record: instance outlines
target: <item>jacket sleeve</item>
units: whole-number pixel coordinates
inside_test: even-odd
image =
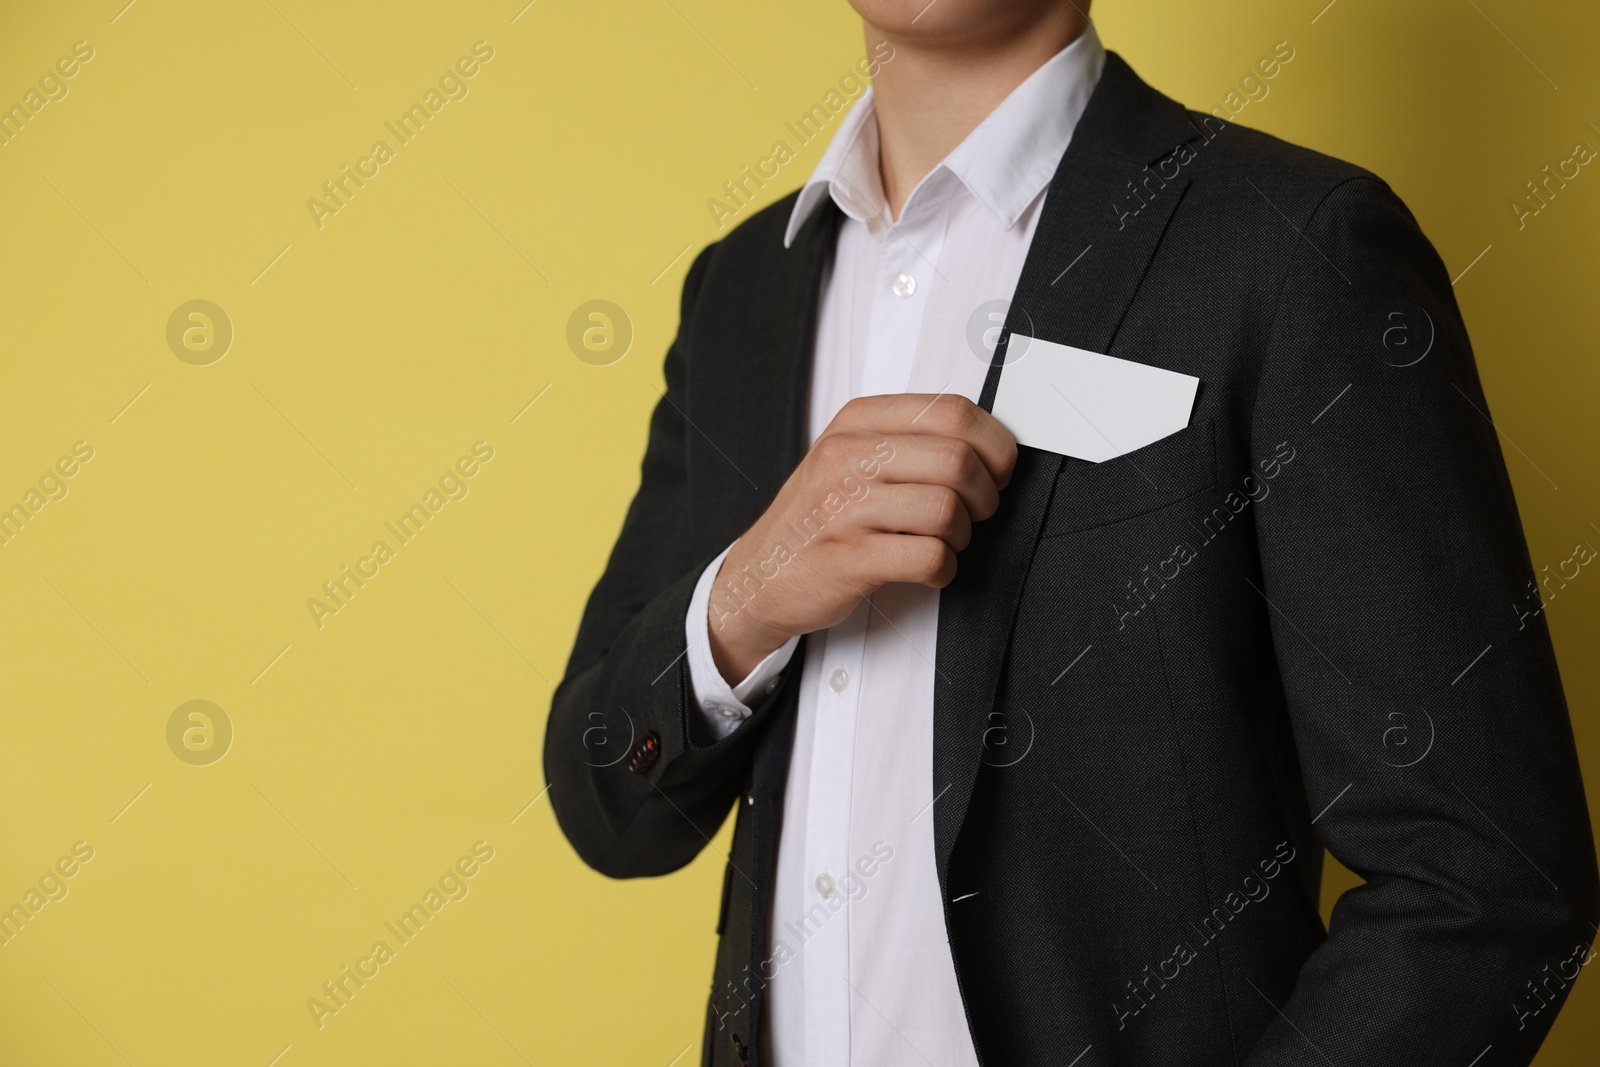
[[[666,390],[652,415],[640,482],[606,566],[587,603],[565,675],[554,694],[544,742],[544,767],[556,820],[583,861],[612,878],[659,875],[684,867],[707,845],[741,791],[772,695],[757,703],[746,725],[714,743],[690,716],[695,712],[686,652],[685,618],[698,576],[716,554],[693,555],[685,436],[697,432],[687,420],[687,340],[700,305],[699,290],[717,245],[701,251],[688,272],[683,288],[679,329],[665,359]]]
[[[1594,938],[1598,902],[1595,851],[1570,723],[1543,610],[1556,586],[1536,585],[1504,462],[1447,271],[1405,206],[1382,182],[1363,176],[1336,185],[1312,212],[1283,281],[1252,414],[1253,456],[1287,443],[1295,465],[1256,514],[1262,595],[1315,825],[1330,852],[1366,882],[1338,898],[1325,942],[1309,957],[1247,1062],[1252,1067],[1472,1063],[1492,1044],[1496,1067],[1531,1062]],[[1517,456],[1536,493],[1548,489],[1536,458]],[[1557,556],[1569,581],[1581,552]],[[1586,538],[1580,515],[1570,536]]]

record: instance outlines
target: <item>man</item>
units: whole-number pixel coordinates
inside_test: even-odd
[[[1446,270],[1399,199],[1371,173],[1183,108],[1144,84],[1068,0],[853,0],[880,68],[806,185],[702,252],[689,271],[638,491],[583,620],[546,732],[545,765],[559,824],[585,861],[614,878],[665,874],[692,861],[736,805],[704,1044],[705,1064],[1186,1065],[1528,1064],[1588,951],[1598,910],[1594,848],[1567,713],[1513,498]],[[1009,373],[1069,354],[1060,345],[1128,362],[1095,364],[1198,378],[1192,409],[1165,437],[1097,461],[1025,444],[1051,427],[1005,425],[989,412]],[[1317,907],[1323,845],[1366,882],[1341,898],[1325,931]],[[1046,362],[1062,422],[1119,434]]]

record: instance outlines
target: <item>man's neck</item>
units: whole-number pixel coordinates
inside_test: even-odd
[[[1071,4],[1050,9],[1032,21],[1014,25],[986,36],[975,36],[956,42],[896,38],[868,24],[864,27],[869,55],[886,39],[893,46],[893,61],[881,66],[873,83],[874,102],[879,130],[881,180],[892,218],[897,221],[906,200],[919,181],[967,137],[1016,87],[1083,32],[1088,20]]]

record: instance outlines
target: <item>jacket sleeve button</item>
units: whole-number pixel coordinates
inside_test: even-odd
[[[629,771],[636,775],[644,775],[658,759],[660,755],[660,737],[655,731],[649,731],[636,741],[629,753],[627,763]]]

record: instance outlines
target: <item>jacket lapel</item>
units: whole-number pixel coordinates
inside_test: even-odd
[[[839,211],[826,199],[801,227],[791,248],[781,247],[782,221],[767,229],[772,245],[759,259],[741,264],[731,292],[718,298],[731,307],[712,317],[695,344],[708,350],[734,352],[734,357],[690,362],[688,446],[700,552],[709,557],[739,535],[764,511],[804,454],[807,443],[809,389],[822,280],[833,245]],[[773,218],[784,220],[794,194],[772,208]]]
[[[1148,87],[1117,54],[1109,52],[1103,74],[1053,178],[980,399],[983,408],[992,409],[1011,332],[1099,352],[1107,352],[1189,179],[1170,165],[1158,171],[1149,166],[1201,135],[1181,106]],[[949,900],[948,864],[970,800],[1021,590],[1063,457],[1024,446],[996,517],[975,526],[972,543],[960,556],[957,577],[941,594],[936,659],[933,778],[935,847],[943,899]]]

